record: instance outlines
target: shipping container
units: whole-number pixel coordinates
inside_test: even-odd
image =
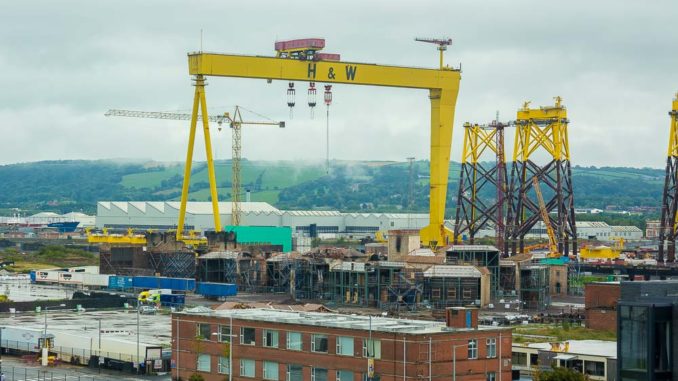
[[[110,276],[108,282],[108,287],[112,289],[129,289],[133,287],[133,277],[125,276]]]
[[[37,271],[36,274],[36,282],[40,282],[55,283],[59,281],[59,272],[57,271]]]
[[[162,306],[169,307],[176,307],[183,306],[185,303],[185,295],[181,294],[161,294],[160,297],[160,301]]]
[[[79,272],[58,272],[58,283],[71,284],[83,284],[83,280],[85,273]]]
[[[195,293],[207,297],[220,297],[233,296],[237,295],[237,287],[235,284],[217,283],[210,283],[202,282],[197,284],[197,288]]]
[[[161,277],[144,276],[140,277],[133,277],[133,288],[156,289],[170,289],[174,291],[193,291],[195,288],[195,280],[188,278],[175,278]]]
[[[108,287],[110,275],[99,274],[83,273],[83,286],[95,286]]]

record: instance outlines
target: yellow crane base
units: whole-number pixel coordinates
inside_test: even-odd
[[[454,242],[454,232],[448,228],[443,225],[436,225],[430,224],[420,230],[420,241],[424,243],[424,246],[428,246],[432,249],[444,246],[450,243]]]

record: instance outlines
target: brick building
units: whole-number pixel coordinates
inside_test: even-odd
[[[586,327],[591,329],[602,330],[615,331],[617,326],[617,303],[620,297],[620,286],[619,282],[593,282],[585,285],[585,305]]]
[[[510,330],[493,327],[477,328],[477,311],[462,308],[448,309],[447,323],[439,322],[325,313],[318,313],[257,309],[216,311],[199,307],[172,315],[172,346],[173,380],[180,376],[184,381],[196,372],[209,381],[238,380],[310,380],[314,381],[413,380],[452,379],[454,368],[460,381],[511,380],[511,358],[512,336]]]

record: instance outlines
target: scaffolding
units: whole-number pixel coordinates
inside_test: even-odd
[[[491,298],[495,298],[498,294],[499,288],[500,268],[499,270],[500,254],[499,249],[493,246],[485,245],[451,245],[446,252],[446,263],[453,265],[467,265],[487,268],[490,273],[490,288]]]
[[[483,292],[483,286],[489,287],[489,285],[485,285],[482,278],[469,273],[466,269],[461,270],[457,269],[445,269],[453,266],[434,266],[424,273],[424,288],[423,299],[429,302],[433,310],[438,311],[451,307],[469,306],[472,305],[478,307],[482,306]],[[470,271],[481,273],[483,271],[468,265]]]
[[[238,253],[233,251],[221,251],[217,252],[212,252],[202,255],[198,259],[198,268],[196,276],[199,282],[224,283],[237,284],[238,278],[238,267],[237,265]]]
[[[519,297],[523,304],[524,308],[532,310],[546,310],[550,305],[549,274],[549,270],[548,266],[540,265],[528,265],[519,267],[520,275],[520,282]]]
[[[420,302],[424,287],[422,273],[411,267],[407,267],[405,263],[385,261],[365,263],[359,262],[335,261],[330,267],[330,277],[329,286],[331,300],[340,305],[350,305],[364,307],[373,307],[397,313],[403,309],[411,311],[416,310]]]
[[[559,252],[566,257],[570,252],[570,243],[572,247],[572,254],[577,255],[577,240],[568,135],[567,129],[568,121],[565,107],[561,105],[561,98],[557,96],[554,106],[529,109],[529,101],[518,111],[516,123],[517,130],[513,155],[513,162],[509,187],[509,201],[508,205],[506,238],[504,252],[513,254],[523,253],[525,248],[525,236],[541,218],[539,206],[535,197],[533,179],[541,183],[547,200],[546,205],[547,211],[556,211],[556,216],[550,220],[557,239]],[[551,159],[544,165],[540,165],[531,159],[538,154],[545,154]]]
[[[460,244],[464,234],[468,234],[468,243],[474,244],[476,233],[487,226],[495,228],[496,244],[499,249],[504,247],[504,202],[508,186],[507,182],[504,152],[504,129],[506,125],[494,120],[490,125],[483,125],[464,123],[465,132],[464,137],[461,170],[455,220],[455,243]]]
[[[672,109],[669,113],[671,122],[665,180],[662,202],[662,209],[659,233],[659,241],[658,262],[662,262],[666,259],[667,262],[675,262],[675,241],[677,237],[678,227],[678,93],[672,103]]]

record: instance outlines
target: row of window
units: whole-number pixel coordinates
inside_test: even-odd
[[[474,288],[468,287],[462,287],[462,299],[468,299],[473,298]],[[457,289],[453,287],[447,289],[447,299],[457,299]],[[441,299],[441,288],[431,288],[431,298]]]
[[[262,346],[268,348],[277,348],[298,351],[303,351],[303,336],[301,332],[285,331],[286,338],[284,347],[281,346],[280,340],[280,334],[278,330],[262,329]],[[206,323],[198,323],[196,327],[196,337],[200,339],[210,340],[211,336],[216,335],[219,342],[231,342],[232,337],[229,326],[223,325],[219,325],[218,330],[215,334],[211,333],[211,325]],[[336,336],[336,342],[335,353],[338,355],[355,356],[354,348],[355,338],[348,336]],[[367,358],[369,357],[381,359],[381,340],[362,339],[362,356]],[[328,335],[320,334],[312,334],[310,337],[310,348],[311,352],[320,353],[329,353],[329,342]],[[240,327],[239,339],[240,345],[256,345],[256,329],[251,327]]]
[[[349,370],[337,370],[332,372],[325,368],[311,367],[311,381],[329,381],[331,373],[336,376],[336,381],[354,381],[367,380],[367,374],[354,374],[354,372]],[[280,363],[271,361],[263,361],[262,366],[263,380],[277,381],[282,380],[280,373]],[[256,378],[256,361],[251,359],[241,359],[239,362],[239,377]],[[303,365],[295,364],[286,364],[286,372],[284,380],[289,381],[303,381]],[[211,372],[211,361],[212,357],[208,354],[198,354],[197,361],[196,370],[203,372]],[[228,357],[218,357],[218,365],[217,372],[220,374],[229,375],[231,370]]]
[[[496,338],[487,338],[486,341],[486,358],[497,358],[497,350],[496,352],[497,345]],[[467,352],[468,359],[478,359],[478,344],[479,344],[477,339],[472,339],[468,340],[467,347],[468,354]]]

